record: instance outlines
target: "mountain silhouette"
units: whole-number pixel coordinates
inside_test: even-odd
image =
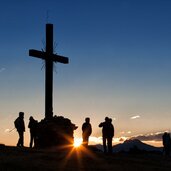
[[[162,147],[155,147],[151,145],[149,145],[145,143],[144,143],[137,139],[132,139],[134,140],[127,140],[122,143],[123,144],[118,144],[114,146],[113,147],[113,151],[114,153],[121,152],[125,152],[138,151],[153,152],[162,152]]]
[[[141,140],[135,139],[130,139],[132,140],[127,140],[122,143],[118,144],[113,146],[113,153],[126,152],[153,152],[160,153],[164,150],[163,149],[162,147],[155,147],[151,145],[149,145],[140,141]],[[96,147],[98,149],[101,151],[103,151],[103,146],[101,144],[97,144]]]

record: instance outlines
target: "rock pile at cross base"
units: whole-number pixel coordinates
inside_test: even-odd
[[[74,135],[73,137],[74,132],[78,127],[74,124],[71,121],[71,120],[62,116],[57,116],[55,115],[54,117],[48,120],[46,119],[41,120],[38,124],[37,127],[37,134],[36,138],[35,147],[40,148],[46,148],[56,146],[70,145],[73,144],[74,140]]]

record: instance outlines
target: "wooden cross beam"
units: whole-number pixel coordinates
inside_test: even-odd
[[[53,62],[57,62],[65,64],[68,64],[69,62],[67,57],[62,56],[54,54],[48,55],[48,53],[47,52],[37,51],[39,50],[30,49],[29,52],[29,56],[31,56],[39,58],[46,60],[47,56],[49,56],[49,59],[47,60],[52,60]]]
[[[44,52],[36,50],[30,49],[29,52],[29,56],[40,58],[44,60],[45,60],[45,118],[47,119],[51,119],[53,116],[53,62],[57,62],[65,64],[67,64],[69,63],[69,59],[66,57],[54,54],[53,53],[53,24],[46,24],[46,51]]]

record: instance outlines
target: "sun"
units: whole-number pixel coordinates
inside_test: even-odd
[[[82,143],[82,139],[80,138],[75,138],[74,141],[74,145],[73,143],[74,147],[79,147]]]

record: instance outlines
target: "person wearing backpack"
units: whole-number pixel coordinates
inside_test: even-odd
[[[24,116],[24,112],[19,112],[19,116],[14,122],[15,127],[19,135],[18,144],[17,142],[17,147],[23,147],[24,145],[24,135],[25,129]]]

